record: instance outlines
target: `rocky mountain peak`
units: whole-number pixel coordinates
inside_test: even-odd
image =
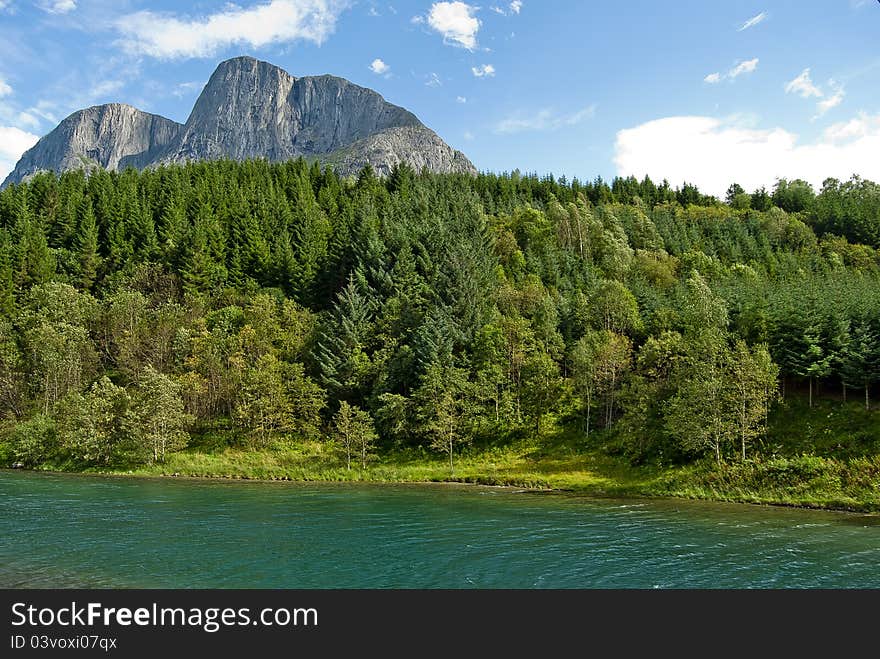
[[[379,93],[330,74],[296,78],[277,66],[245,55],[221,62],[207,82],[184,125],[117,102],[76,111],[26,153],[3,184],[22,181],[39,171],[102,167],[115,172],[130,166],[140,169],[161,164],[224,158],[239,160],[259,158],[275,161],[304,157],[333,165],[342,175],[353,174],[369,163],[378,173],[388,173],[398,163],[407,163],[416,168],[439,172],[476,172],[465,156],[451,148],[407,110],[387,102]]]

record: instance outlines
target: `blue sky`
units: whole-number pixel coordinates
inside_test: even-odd
[[[390,101],[410,109],[450,144],[464,151],[480,170],[549,173],[587,179],[625,174],[696,183],[710,193],[719,194],[734,180],[750,189],[782,177],[804,177],[818,186],[826,176],[880,178],[880,4],[876,0],[605,2],[543,0],[470,2],[303,0],[240,0],[236,2],[150,2],[134,0],[0,0],[0,180],[14,165],[21,152],[75,109],[106,102],[123,102],[183,122],[207,79],[220,60],[245,53],[271,62],[298,76],[332,73],[376,90]]]

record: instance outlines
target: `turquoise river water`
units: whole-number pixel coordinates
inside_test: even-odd
[[[112,478],[0,471],[0,587],[40,588],[79,587],[182,588],[880,588],[880,518],[866,515],[670,500],[612,500],[469,486],[306,484]]]

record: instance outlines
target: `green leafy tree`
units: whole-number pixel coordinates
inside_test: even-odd
[[[687,451],[699,453],[710,450],[720,465],[724,447],[733,437],[733,425],[729,406],[725,405],[726,389],[726,372],[729,365],[730,353],[723,336],[716,332],[705,332],[690,339],[685,366],[676,376],[676,393],[668,400],[664,414],[666,430]]]
[[[55,418],[38,413],[30,418],[21,421],[10,428],[3,439],[11,448],[14,459],[28,467],[34,467],[59,457],[60,447]]]
[[[86,464],[104,466],[111,464],[117,459],[131,435],[129,424],[130,397],[125,389],[112,383],[108,377],[102,376],[85,394],[71,393],[60,403],[57,416],[59,420],[59,435],[65,451],[75,459]]]
[[[339,409],[332,419],[332,436],[342,447],[346,457],[346,468],[351,471],[351,464],[352,454],[360,456],[362,470],[366,468],[367,461],[374,447],[377,437],[369,413],[355,406],[351,406],[345,401],[341,401]]]
[[[763,435],[766,431],[766,422],[770,406],[777,394],[778,367],[774,364],[766,347],[762,345],[752,350],[742,341],[737,341],[731,352],[727,380],[736,433],[739,438],[741,459],[745,461],[747,445]]]
[[[562,383],[557,365],[550,355],[543,352],[537,352],[528,357],[523,367],[523,390],[522,399],[524,410],[529,418],[533,419],[536,434],[541,435],[541,421],[548,413],[552,412],[558,403],[562,392]]]
[[[148,452],[148,460],[153,463],[165,462],[167,454],[181,450],[186,447],[189,441],[189,435],[186,428],[192,421],[192,417],[185,413],[180,384],[171,376],[161,373],[148,365],[140,376],[134,403],[134,415],[141,439]]]
[[[252,440],[261,446],[266,446],[280,433],[292,431],[294,424],[291,403],[283,378],[283,367],[274,355],[268,354],[261,357],[254,366],[245,372],[235,411],[235,419],[246,431]]]
[[[460,447],[469,443],[471,439],[466,426],[469,414],[468,385],[465,371],[456,367],[444,367],[439,364],[432,364],[425,373],[421,387],[414,394],[418,410],[418,414],[422,430],[429,440],[432,449],[446,454],[449,460],[450,476],[454,476],[454,455]]]

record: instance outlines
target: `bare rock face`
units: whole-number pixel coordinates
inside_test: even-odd
[[[388,174],[397,163],[405,163],[420,171],[477,173],[473,165],[463,154],[451,148],[407,110],[386,102],[378,93],[331,75],[295,78],[278,67],[246,56],[222,62],[208,81],[185,125],[120,104],[99,105],[73,114],[26,152],[3,185],[20,182],[41,170],[65,171],[70,169],[99,167],[113,171],[133,167],[138,169],[170,163],[227,158],[241,160],[260,157],[274,162],[303,157],[335,166],[341,175],[355,174],[368,163],[380,174]]]
[[[361,139],[326,156],[324,160],[333,166],[341,175],[356,175],[365,165],[370,164],[378,175],[388,176],[396,164],[407,164],[418,172],[424,169],[437,173],[476,173],[475,168],[462,153],[453,149],[431,130],[421,125],[415,126],[393,127]]]
[[[53,170],[60,173],[67,170],[83,168],[88,170],[97,167],[116,171],[127,167],[144,168],[160,152],[178,136],[181,125],[157,115],[149,114],[125,104],[107,104],[78,111],[66,118],[51,132],[39,140],[32,148],[25,152],[3,185],[23,181],[42,170]]]
[[[275,161],[295,157],[289,137],[293,114],[286,100],[295,80],[279,67],[250,58],[237,58],[220,64],[201,93],[178,139],[169,147],[161,158],[163,163],[228,158],[239,160],[260,157]]]

